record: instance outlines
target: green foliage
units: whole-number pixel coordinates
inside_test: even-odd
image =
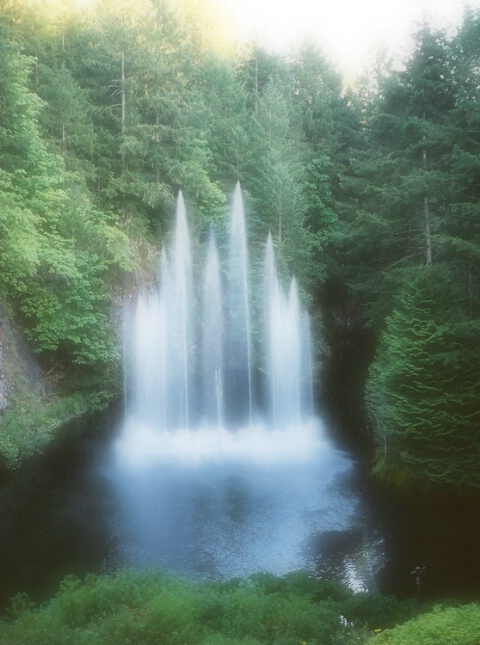
[[[439,642],[443,645],[477,645],[480,631],[480,608],[476,603],[454,608],[447,608],[437,607],[431,612],[409,621],[404,624],[380,634],[373,640],[380,645],[405,645],[411,643],[417,645],[435,645]]]
[[[370,630],[390,628],[407,620],[418,611],[416,600],[408,600],[400,602],[393,596],[385,596],[378,593],[373,593],[361,592],[350,596],[346,602],[345,610],[344,614],[353,625],[362,625],[367,626]]]
[[[128,241],[108,223],[106,216],[94,210],[78,176],[65,173],[58,158],[48,152],[38,125],[41,104],[37,96],[28,89],[28,74],[30,63],[21,53],[10,28],[1,23],[0,40],[4,63],[0,80],[3,103],[0,121],[0,137],[3,141],[0,162],[0,275],[0,292],[14,303],[26,322],[26,332],[39,352],[57,352],[59,358],[102,371],[116,360],[115,342],[108,318],[110,297],[107,281],[111,267],[128,268]]]
[[[26,459],[41,454],[45,449],[58,435],[62,428],[66,427],[70,421],[106,407],[106,395],[101,392],[88,395],[77,393],[60,397],[51,397],[47,399],[32,395],[17,396],[2,417],[0,433],[0,459],[7,468],[13,469]]]
[[[140,645],[160,642],[174,645],[269,644],[300,645],[304,643],[331,645],[365,642],[368,632],[363,626],[373,623],[382,628],[392,623],[391,616],[403,606],[403,616],[409,617],[416,612],[392,599],[379,604],[379,596],[365,597],[356,602],[353,592],[340,585],[314,579],[305,572],[292,573],[284,577],[276,577],[269,574],[258,574],[250,578],[212,583],[192,583],[156,571],[136,572],[123,571],[114,576],[88,576],[83,583],[73,577],[66,578],[55,598],[42,607],[34,607],[23,594],[13,599],[11,618],[0,623],[0,638],[13,645],[93,643],[97,645]],[[343,625],[340,615],[355,620],[355,627]]]
[[[307,192],[307,178],[305,167],[308,160],[308,150],[303,144],[300,130],[293,121],[288,101],[283,96],[282,88],[271,80],[265,87],[262,95],[259,99],[254,117],[255,157],[255,170],[252,170],[252,183],[251,192],[257,196],[255,210],[258,215],[252,218],[252,227],[255,238],[265,239],[270,231],[276,250],[276,257],[280,269],[286,276],[291,275],[293,268],[302,285],[307,283],[311,262],[313,241],[312,236],[306,225],[306,214],[308,205]]]
[[[388,468],[387,462],[392,456],[396,469],[406,466],[412,476],[424,483],[435,483],[478,488],[480,484],[476,464],[480,438],[479,393],[476,385],[480,380],[478,351],[480,326],[467,318],[460,322],[462,299],[448,283],[445,274],[435,267],[424,267],[423,272],[417,272],[405,286],[394,310],[389,318],[375,362],[372,366],[368,388],[368,399],[379,442],[383,446],[384,468]]]
[[[239,179],[245,193],[254,266],[259,274],[265,237],[271,231],[281,274],[287,279],[294,272],[308,302],[327,309],[324,317],[334,353],[336,337],[364,326],[383,340],[370,376],[369,405],[382,460],[376,468],[403,482],[415,477],[431,482],[461,483],[467,479],[480,450],[478,435],[476,349],[480,308],[480,185],[478,181],[480,139],[479,10],[466,10],[463,26],[451,36],[424,25],[414,36],[414,45],[401,70],[392,70],[383,59],[358,91],[343,91],[342,80],[322,54],[308,41],[287,59],[253,46],[234,58],[215,28],[223,21],[209,19],[210,4],[185,0],[176,7],[166,0],[97,3],[84,13],[72,2],[16,0],[2,3],[0,37],[0,294],[14,309],[45,368],[63,377],[63,387],[115,391],[118,356],[111,312],[114,297],[137,291],[140,280],[152,281],[156,259],[151,250],[168,233],[177,191],[184,190],[196,244],[202,244],[211,229],[223,229],[229,196]],[[429,292],[422,277],[423,264],[435,265],[435,280],[446,287]]]
[[[383,67],[372,81],[357,94],[348,96],[339,121],[337,163],[339,183],[336,195],[338,220],[326,242],[331,258],[329,265],[330,300],[338,310],[330,315],[335,325],[363,325],[374,330],[379,344],[367,387],[369,422],[374,431],[379,453],[375,473],[404,486],[413,482],[434,485],[478,487],[479,482],[474,463],[479,453],[478,382],[478,337],[480,304],[478,202],[478,98],[478,11],[466,12],[463,28],[449,38],[426,25],[414,36],[414,46],[401,71],[385,73]]]

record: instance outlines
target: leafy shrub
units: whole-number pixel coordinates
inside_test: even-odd
[[[85,395],[78,392],[67,396],[59,397],[42,398],[33,394],[22,395],[14,400],[14,405],[6,411],[1,420],[0,447],[0,457],[8,468],[14,468],[27,458],[42,453],[68,423],[88,413],[100,410],[106,404],[106,395],[98,394]]]
[[[305,572],[298,572],[281,577],[265,574],[257,574],[246,579],[237,579],[224,582],[194,583],[151,570],[143,572],[123,571],[114,576],[89,576],[82,582],[74,577],[66,577],[56,596],[44,606],[34,607],[23,594],[13,600],[10,618],[0,623],[0,642],[12,645],[157,645],[323,645],[361,644],[371,635],[366,629],[345,626],[340,619],[340,615],[354,614],[365,623],[380,620],[381,614],[390,615],[395,610],[395,600],[391,599],[379,609],[377,596],[368,603],[366,597],[355,602],[354,593],[341,585],[317,580]]]
[[[372,629],[383,629],[390,628],[411,618],[420,609],[415,599],[411,599],[403,601],[399,601],[393,596],[384,596],[379,593],[372,593],[360,592],[362,593],[353,594],[346,602],[344,606],[344,615],[347,620],[358,626],[366,626]]]
[[[477,645],[480,641],[480,606],[476,603],[453,608],[435,607],[433,611],[408,621],[402,625],[379,634],[375,641],[375,645],[406,645],[410,644],[421,645]]]

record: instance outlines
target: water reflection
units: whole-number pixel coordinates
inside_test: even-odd
[[[328,531],[316,535],[312,538],[310,546],[313,556],[313,567],[317,577],[332,578],[343,582],[356,591],[364,591],[376,589],[378,573],[384,566],[384,545],[382,536],[372,528],[364,526],[356,526],[354,521],[354,528],[342,531]]]
[[[265,570],[277,575],[303,568],[311,569],[319,576],[342,580],[355,589],[372,589],[382,563],[382,542],[366,525],[359,498],[353,489],[354,466],[346,454],[336,449],[326,440],[323,428],[317,424],[315,437],[310,429],[295,429],[295,436],[282,437],[283,446],[275,442],[273,433],[256,434],[254,446],[247,431],[245,438],[237,435],[225,451],[212,453],[201,446],[203,439],[211,441],[211,437],[194,436],[196,451],[187,460],[183,437],[180,453],[176,457],[173,439],[164,438],[164,457],[161,444],[148,444],[143,460],[137,443],[133,450],[121,437],[115,449],[113,464],[106,471],[117,501],[112,522],[119,544],[118,555],[125,565],[139,567],[155,564],[186,575],[208,578],[228,578]],[[265,459],[259,458],[258,446],[263,448]],[[291,451],[284,449],[290,443]]]
[[[0,612],[8,605],[8,599],[18,592],[26,592],[34,601],[43,601],[52,596],[65,575],[108,572],[127,565],[140,566],[159,564],[173,571],[203,578],[222,578],[266,569],[278,574],[304,567],[318,576],[347,582],[354,590],[374,589],[404,597],[416,597],[415,578],[410,573],[418,564],[428,567],[421,598],[436,599],[443,597],[476,598],[480,587],[480,517],[477,497],[442,496],[407,501],[374,490],[346,454],[336,451],[313,451],[310,461],[291,464],[230,459],[230,463],[176,464],[166,462],[138,471],[123,467],[121,475],[111,462],[111,449],[100,441],[103,426],[91,429],[97,439],[78,441],[79,433],[73,433],[67,443],[3,483],[0,489]],[[283,446],[280,452],[294,454],[294,447]]]

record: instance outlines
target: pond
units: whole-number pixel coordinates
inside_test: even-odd
[[[279,458],[287,446],[275,445],[276,459],[246,459],[245,455],[219,459],[178,459],[171,453],[164,460],[155,459],[137,469],[134,447],[124,445],[116,423],[99,420],[100,428],[91,427],[87,438],[68,441],[3,485],[0,492],[1,518],[0,535],[1,605],[3,610],[14,593],[27,592],[33,600],[43,600],[54,594],[64,575],[110,572],[122,567],[156,566],[196,579],[222,579],[266,570],[279,575],[304,567],[317,576],[341,580],[357,590],[377,590],[405,597],[416,595],[414,575],[410,572],[418,565],[427,567],[420,593],[427,598],[442,595],[471,596],[480,589],[480,560],[477,547],[480,530],[478,508],[454,498],[438,500],[427,505],[404,503],[376,491],[358,460],[334,446],[321,422],[315,428],[317,435],[309,459],[292,443],[290,459]]]
[[[213,578],[244,576],[257,571],[267,571],[279,575],[297,569],[306,568],[326,576],[338,578],[359,589],[373,587],[382,558],[380,540],[375,538],[375,527],[367,526],[362,502],[353,484],[355,469],[351,457],[332,446],[320,421],[313,422],[290,430],[275,431],[258,426],[233,432],[219,433],[218,429],[197,431],[180,436],[168,434],[142,439],[140,445],[130,433],[116,442],[112,461],[104,467],[103,473],[110,482],[114,503],[111,515],[120,560],[138,567],[158,564],[183,574]],[[348,547],[339,560],[337,551],[322,547],[320,538],[331,535],[350,536]]]

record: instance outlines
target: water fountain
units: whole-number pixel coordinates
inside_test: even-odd
[[[179,194],[175,229],[171,247],[162,252],[157,290],[139,295],[135,310],[128,315],[126,327],[126,416],[114,448],[113,476],[119,504],[116,528],[124,561],[133,566],[156,564],[190,575],[224,576],[241,575],[265,568],[277,574],[314,564],[306,546],[313,535],[327,531],[342,531],[350,527],[355,501],[335,487],[335,482],[352,468],[348,457],[333,447],[313,409],[311,341],[308,313],[302,307],[295,278],[286,290],[277,272],[272,236],[266,240],[263,280],[252,298],[245,218],[240,186],[235,187],[227,250],[222,258],[212,234],[201,262],[194,258],[183,198]]]
[[[230,229],[228,257],[224,259],[223,272],[213,233],[210,238],[201,279],[193,280],[191,244],[183,197],[179,195],[174,239],[170,249],[162,252],[158,291],[140,294],[136,308],[127,327],[127,418],[123,441],[134,443],[136,453],[158,457],[170,448],[189,437],[190,446],[198,451],[202,442],[204,452],[236,449],[245,455],[245,442],[257,444],[262,434],[272,451],[286,449],[285,441],[292,441],[289,451],[300,449],[299,431],[313,415],[311,342],[308,315],[301,307],[296,282],[292,279],[288,293],[284,290],[277,274],[272,238],[268,236],[265,254],[263,290],[259,311],[255,312],[257,341],[253,342],[248,250],[242,195],[239,184],[235,190]],[[125,452],[132,456],[131,444]]]

